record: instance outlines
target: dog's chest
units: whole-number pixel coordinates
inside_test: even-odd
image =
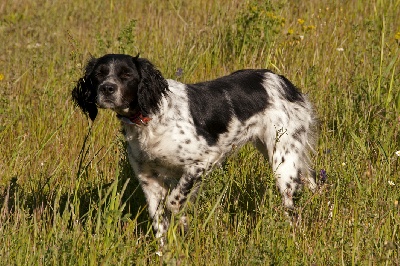
[[[198,161],[202,161],[205,154],[207,154],[207,147],[204,140],[194,134],[194,129],[178,124],[171,125],[158,123],[157,126],[139,127],[129,125],[125,126],[125,136],[127,141],[136,160],[143,161],[158,161],[163,164],[175,166],[183,166]]]

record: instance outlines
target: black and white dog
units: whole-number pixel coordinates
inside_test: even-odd
[[[96,117],[98,107],[113,110],[122,122],[127,143],[129,160],[145,194],[148,204],[149,213],[153,220],[153,226],[157,237],[161,237],[168,228],[171,215],[179,212],[186,201],[196,194],[201,179],[216,165],[220,164],[235,147],[239,147],[250,141],[269,160],[276,177],[276,182],[282,196],[284,205],[289,209],[293,208],[293,194],[302,188],[303,184],[307,184],[313,191],[316,187],[315,172],[311,167],[308,154],[314,144],[316,119],[311,105],[305,95],[301,94],[289,80],[268,70],[262,69],[241,70],[215,80],[192,84],[185,84],[172,80],[166,80],[156,68],[146,59],[118,54],[109,54],[99,58],[92,58],[87,64],[84,75],[78,82],[72,93],[74,101],[93,121]],[[182,215],[181,221],[186,227],[186,218]]]

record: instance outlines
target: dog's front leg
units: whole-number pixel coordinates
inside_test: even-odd
[[[156,237],[161,239],[161,244],[163,244],[163,237],[168,229],[170,216],[170,211],[164,207],[166,195],[168,190],[165,185],[160,178],[144,173],[140,173],[138,176],[141,186],[146,198],[148,205],[148,210],[149,214],[152,219],[152,224],[154,231]]]
[[[163,179],[154,169],[156,166],[141,159],[145,156],[140,152],[140,148],[136,142],[130,142],[127,149],[129,161],[138,179],[147,201],[149,215],[152,220],[152,224],[156,238],[160,238],[162,246],[164,240],[162,237],[168,229],[169,225],[170,212],[165,207],[165,200],[168,190],[168,188]]]

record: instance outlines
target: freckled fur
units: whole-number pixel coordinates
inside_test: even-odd
[[[140,112],[152,119],[145,124],[122,123],[126,140],[128,144],[128,158],[146,196],[149,211],[157,237],[163,236],[168,228],[170,215],[179,213],[185,202],[195,196],[203,175],[207,175],[215,165],[221,164],[231,152],[248,142],[252,142],[257,149],[268,159],[275,174],[277,186],[281,193],[284,205],[288,208],[293,208],[293,194],[305,184],[315,190],[315,171],[312,169],[308,154],[313,148],[316,133],[315,128],[316,121],[312,107],[306,96],[300,93],[289,80],[268,70],[241,70],[216,80],[187,85],[177,81],[164,79],[161,74],[148,60],[126,55],[107,55],[98,59],[91,59],[83,76],[73,91],[73,98],[77,105],[94,120],[97,114],[97,107],[115,110],[120,117],[128,117]],[[182,215],[181,222],[186,228],[187,224],[186,217]],[[102,77],[92,74],[101,72]]]

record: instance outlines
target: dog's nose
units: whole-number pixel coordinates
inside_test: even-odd
[[[116,84],[108,83],[101,85],[100,89],[101,93],[103,93],[105,95],[110,95],[114,93],[115,93],[115,92],[117,88]]]

